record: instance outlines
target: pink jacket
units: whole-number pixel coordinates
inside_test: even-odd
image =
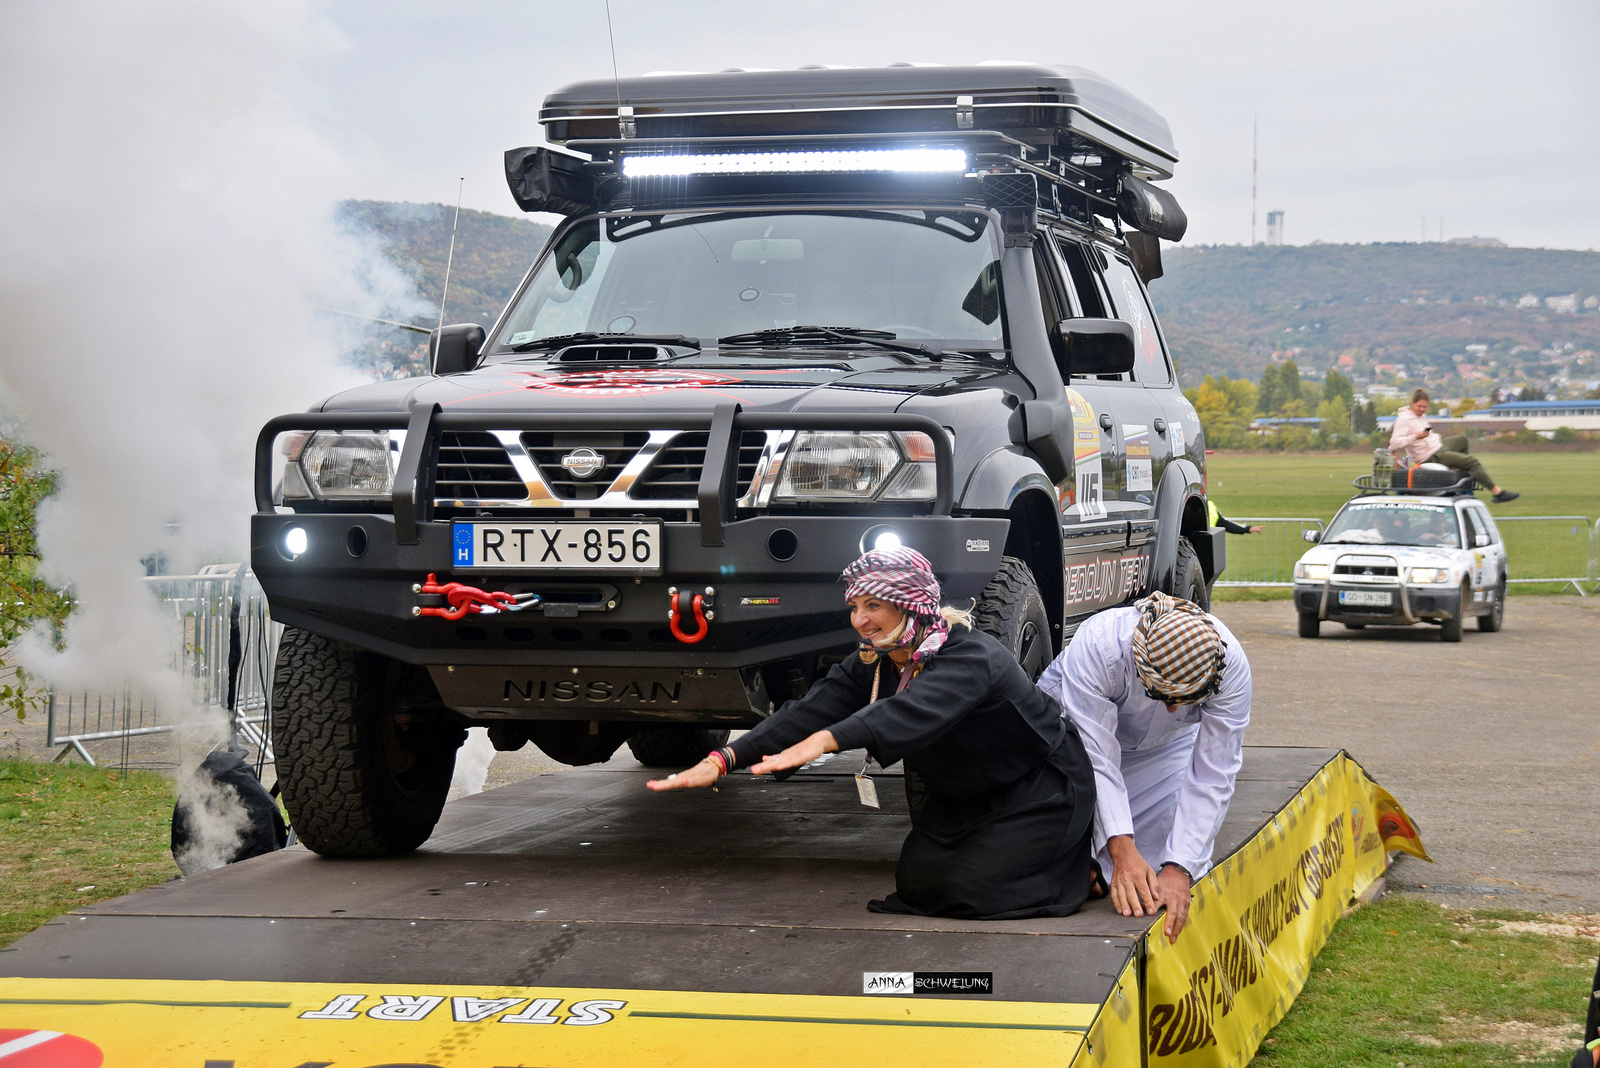
[[[1405,452],[1411,464],[1415,465],[1426,461],[1443,446],[1439,435],[1432,431],[1426,417],[1416,415],[1409,407],[1402,407],[1398,412],[1393,428],[1389,448],[1392,453]]]

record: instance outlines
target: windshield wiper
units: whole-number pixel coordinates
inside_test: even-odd
[[[897,341],[895,333],[874,329],[806,325],[791,327],[782,327],[725,336],[718,339],[719,345],[760,347],[817,344],[851,344],[875,347],[937,359],[943,356],[942,350],[918,343]]]
[[[663,334],[659,335],[612,332],[579,332],[536,339],[508,347],[510,351],[522,352],[587,343],[618,344],[650,344],[682,346],[699,350],[701,346],[700,340],[679,334]]]

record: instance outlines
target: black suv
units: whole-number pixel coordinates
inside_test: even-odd
[[[377,855],[414,849],[432,832],[466,725],[485,725],[501,750],[532,743],[569,765],[604,761],[624,742],[649,766],[685,765],[794,696],[854,646],[836,577],[864,548],[905,543],[932,560],[951,604],[976,599],[978,619],[1036,676],[1088,615],[1159,587],[1202,603],[1223,562],[1220,532],[1206,529],[1203,441],[1143,287],[1160,273],[1159,239],[1180,239],[1187,221],[1175,201],[1151,182],[1169,177],[1177,156],[1163,118],[1089,71],[1027,66],[732,72],[579,83],[548,97],[540,118],[555,145],[507,152],[507,178],[521,208],[566,215],[496,325],[446,326],[431,338],[432,377],[364,385],[265,426],[257,448],[253,564],[284,632],[275,672],[273,738],[285,801],[303,840],[324,855]]]

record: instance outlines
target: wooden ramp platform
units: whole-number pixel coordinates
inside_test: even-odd
[[[0,1033],[59,1031],[104,1048],[108,1065],[293,1068],[302,1065],[568,1066],[678,1061],[696,1049],[723,1058],[754,1054],[765,1064],[865,1063],[890,1056],[907,1063],[1019,1063],[1148,1063],[1147,920],[1124,920],[1101,901],[1066,919],[978,922],[874,914],[865,905],[893,889],[893,865],[909,821],[894,773],[878,774],[882,810],[863,809],[851,782],[860,754],[842,754],[783,783],[734,775],[717,790],[652,795],[643,784],[649,773],[628,758],[531,779],[452,803],[425,849],[408,857],[371,861],[328,861],[297,847],[60,916],[0,954]],[[1217,850],[1218,859],[1245,851],[1340,753],[1334,749],[1250,748]],[[989,973],[991,993],[865,995],[864,973]]]

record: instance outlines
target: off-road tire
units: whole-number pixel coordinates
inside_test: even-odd
[[[1008,649],[1031,679],[1037,679],[1053,659],[1054,652],[1047,612],[1032,571],[1024,561],[1011,557],[1003,557],[1000,568],[981,593],[973,610],[973,616],[976,627],[992,636]]]
[[[645,766],[655,768],[681,768],[697,763],[712,750],[726,745],[730,731],[691,727],[675,726],[641,731],[629,737],[627,744],[635,759]]]
[[[1478,631],[1486,633],[1495,633],[1502,629],[1505,606],[1505,598],[1507,590],[1507,579],[1502,575],[1496,592],[1494,603],[1490,611],[1476,618],[1476,624]]]
[[[463,730],[447,724],[411,726],[403,735],[387,702],[391,665],[387,659],[290,626],[283,632],[274,667],[272,732],[278,779],[291,822],[301,841],[318,854],[333,857],[376,857],[403,854],[416,849],[431,835],[446,799]]]
[[[1180,536],[1177,551],[1177,560],[1174,574],[1173,595],[1191,601],[1205,611],[1209,611],[1209,600],[1210,592],[1205,580],[1204,572],[1197,551],[1187,537]]]
[[[1457,613],[1440,621],[1440,637],[1442,642],[1453,643],[1462,641],[1464,620],[1470,605],[1471,590],[1469,584],[1463,583],[1460,592],[1460,596]]]
[[[1320,629],[1320,621],[1317,614],[1313,612],[1298,612],[1298,633],[1301,638],[1318,638]]]

